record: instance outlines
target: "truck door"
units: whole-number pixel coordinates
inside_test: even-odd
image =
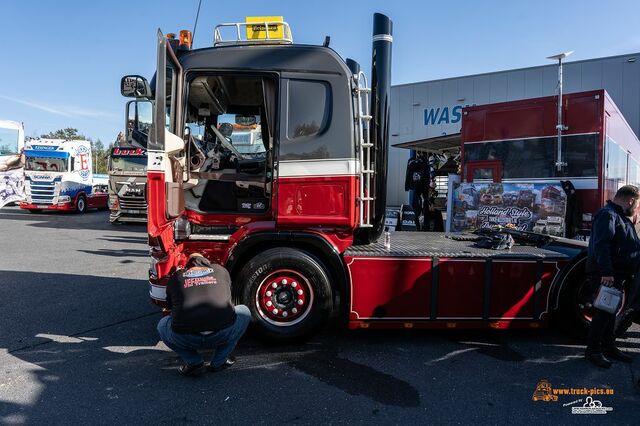
[[[158,40],[156,82],[156,91],[155,95],[153,129],[150,133],[148,148],[148,183],[149,187],[148,214],[148,228],[150,236],[160,236],[164,247],[170,242],[171,236],[169,224],[175,219],[181,215],[184,209],[184,200],[182,188],[183,174],[185,163],[184,151],[185,145],[182,138],[180,98],[181,100],[183,71],[181,66],[168,44],[166,38],[159,29]]]

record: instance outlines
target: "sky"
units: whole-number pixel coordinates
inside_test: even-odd
[[[290,25],[295,43],[322,44],[326,35],[331,36],[331,47],[343,57],[356,59],[367,73],[369,69],[373,12],[386,13],[394,22],[392,85],[548,64],[547,56],[569,50],[575,50],[570,61],[640,52],[640,1],[596,0],[517,0],[452,1],[414,0],[231,1],[203,0],[194,40],[194,48],[211,47],[215,24],[226,22],[242,22],[246,16],[282,15]],[[111,144],[124,125],[124,107],[127,100],[120,95],[120,78],[127,74],[140,74],[150,79],[155,70],[155,40],[158,27],[165,33],[193,28],[199,0],[56,0],[0,0],[0,31],[3,35],[3,46],[0,58],[0,120],[23,121],[27,137],[72,126],[89,137]]]

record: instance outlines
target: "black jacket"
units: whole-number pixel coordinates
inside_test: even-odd
[[[222,266],[209,263],[205,258],[197,258],[192,262],[193,266],[185,270],[178,270],[170,279],[167,286],[167,303],[171,309],[172,323],[172,330],[177,333],[184,334],[193,334],[205,331],[216,331],[230,326],[235,322],[236,316],[231,300],[230,277],[228,271]]]
[[[588,256],[586,269],[588,273],[593,273],[601,276],[630,275],[636,273],[640,259],[640,240],[630,219],[624,215],[622,208],[608,200],[607,205],[596,213],[592,227],[588,250]]]
[[[429,174],[429,166],[428,161],[425,161],[421,156],[416,158],[412,158],[408,160],[405,179],[405,191],[413,190],[422,193],[428,190]]]

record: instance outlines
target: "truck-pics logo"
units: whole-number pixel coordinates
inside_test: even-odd
[[[546,380],[541,380],[537,385],[532,397],[532,401],[543,401],[547,402],[552,401],[558,401],[558,396],[553,394],[551,384]]]
[[[553,402],[558,402],[560,396],[577,396],[586,395],[586,398],[580,398],[561,405],[564,407],[572,406],[571,409],[572,414],[606,414],[614,409],[613,408],[604,406],[601,401],[593,398],[594,395],[615,395],[615,390],[607,388],[553,388],[548,380],[544,379],[539,381],[532,396],[532,401]]]

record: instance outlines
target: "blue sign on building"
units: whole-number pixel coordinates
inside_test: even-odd
[[[424,111],[424,125],[428,126],[429,125],[452,124],[459,123],[461,119],[463,105],[456,105],[451,107],[447,106],[443,107],[427,108]]]

